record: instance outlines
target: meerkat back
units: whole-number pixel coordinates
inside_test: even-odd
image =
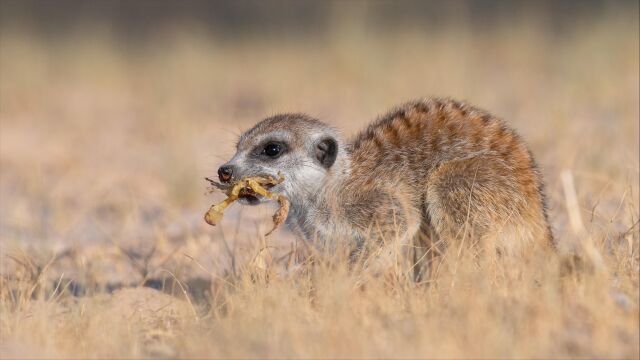
[[[406,104],[382,117],[357,136],[352,143],[352,187],[357,188],[374,182],[377,188],[395,188],[408,193],[403,194],[421,214],[416,236],[432,243],[447,244],[469,237],[488,246],[496,245],[502,252],[513,253],[525,251],[533,244],[550,244],[551,236],[546,213],[543,183],[533,157],[520,137],[502,121],[486,112],[466,104],[448,99],[431,99]]]

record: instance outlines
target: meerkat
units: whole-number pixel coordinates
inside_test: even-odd
[[[552,245],[552,236],[547,217],[542,178],[531,153],[519,135],[503,121],[480,109],[452,99],[431,98],[402,105],[379,118],[349,141],[343,140],[337,130],[321,121],[301,113],[287,113],[266,118],[240,136],[235,155],[217,171],[221,182],[231,182],[248,176],[284,176],[285,181],[269,190],[285,196],[290,200],[290,210],[286,224],[304,240],[314,243],[337,241],[350,244],[357,249],[391,239],[405,245],[411,241],[422,244],[434,254],[447,245],[467,238],[469,242],[490,243],[503,253],[526,252],[528,247],[535,244]],[[241,203],[255,205],[267,200],[248,195],[240,199]]]

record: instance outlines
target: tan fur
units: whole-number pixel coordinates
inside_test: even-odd
[[[339,148],[335,165],[322,171],[324,177],[306,183],[297,190],[283,190],[292,199],[292,215],[288,224],[306,239],[313,242],[345,241],[358,248],[376,246],[391,239],[404,244],[414,241],[428,251],[430,258],[444,247],[456,242],[464,241],[494,247],[502,253],[524,254],[531,245],[550,245],[552,239],[546,215],[542,179],[531,154],[519,136],[502,121],[484,111],[455,100],[435,98],[406,104],[383,116],[349,142],[343,142],[334,130],[320,122],[301,114],[286,114],[267,119],[243,135],[239,144],[239,150],[253,146],[263,134],[272,132],[283,133],[291,141],[291,152],[304,154],[304,148],[322,134],[328,134],[336,138]],[[268,169],[273,172],[290,165],[284,160]],[[296,181],[296,170],[292,170],[288,181]],[[238,162],[247,161],[237,154]],[[314,189],[305,193],[305,186]]]

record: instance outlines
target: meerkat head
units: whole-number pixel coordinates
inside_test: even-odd
[[[283,114],[267,118],[242,134],[237,144],[236,153],[228,162],[219,168],[218,174],[221,181],[229,183],[245,177],[258,176],[272,176],[277,178],[279,173],[286,179],[283,183],[274,186],[270,191],[283,194],[293,202],[304,201],[318,192],[330,177],[345,171],[347,164],[346,150],[337,132],[329,126],[304,114]],[[251,196],[245,196],[240,202],[253,205],[260,203],[261,199]]]

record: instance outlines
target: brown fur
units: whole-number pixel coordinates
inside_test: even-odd
[[[432,245],[438,243],[443,245],[471,235],[475,241],[498,241],[499,248],[507,251],[522,249],[520,242],[546,244],[552,241],[546,213],[542,179],[531,154],[519,136],[502,121],[479,109],[457,101],[448,99],[430,99],[406,104],[382,117],[354,138],[348,149],[351,161],[350,176],[333,190],[340,204],[333,205],[337,209],[343,209],[343,217],[370,237],[378,231],[383,238],[420,229],[413,237],[422,239]],[[498,239],[503,236],[516,238]]]
[[[336,131],[321,122],[302,114],[277,115],[261,122],[242,136],[238,145],[238,152],[230,164],[236,165],[239,175],[252,175],[265,171],[286,171],[289,180],[285,182],[283,191],[291,200],[291,215],[287,223],[307,240],[324,243],[328,241],[344,240],[358,248],[369,248],[391,241],[402,244],[413,242],[427,251],[427,258],[433,258],[445,246],[466,241],[496,248],[500,253],[523,254],[536,245],[548,246],[552,239],[546,214],[542,179],[531,154],[519,136],[502,121],[484,111],[455,100],[434,98],[405,104],[383,116],[347,143],[341,141]],[[264,137],[276,137],[287,143],[289,152],[276,162],[251,158],[251,150],[263,142]],[[312,158],[314,141],[327,136],[336,138],[338,149],[335,164],[327,168],[319,167]]]

